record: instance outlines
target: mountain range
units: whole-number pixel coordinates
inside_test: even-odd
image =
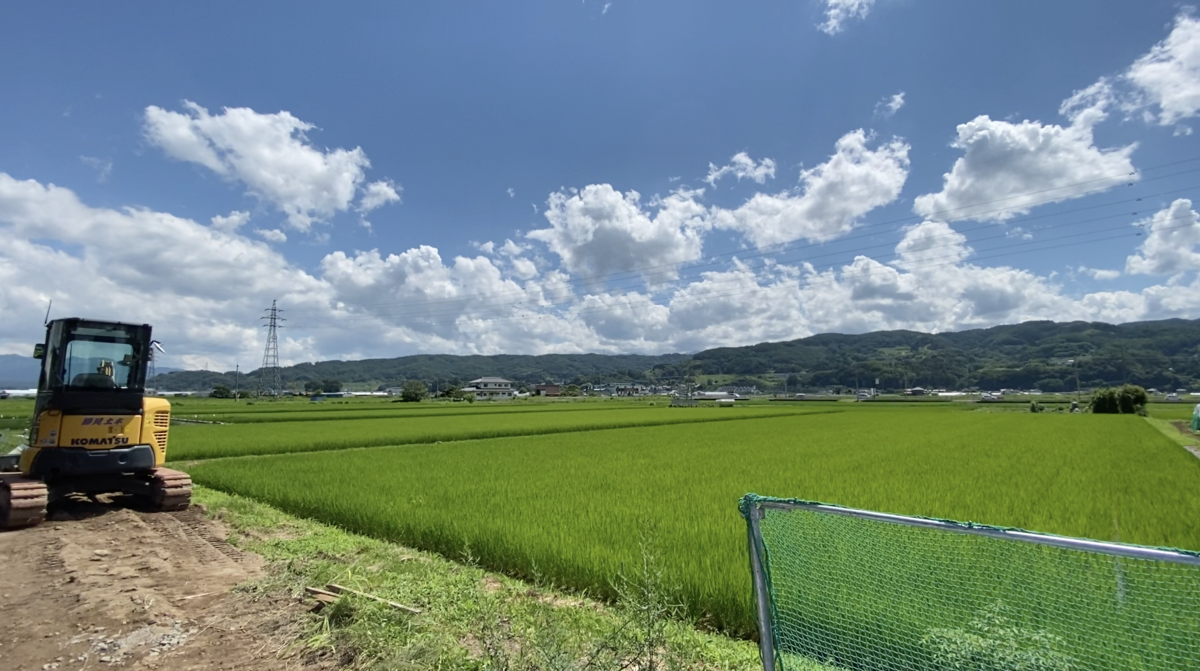
[[[899,330],[850,335],[828,333],[790,341],[706,350],[695,354],[633,355],[576,354],[467,356],[417,355],[386,359],[305,363],[279,369],[284,387],[302,389],[305,383],[335,380],[355,390],[398,386],[410,378],[445,387],[489,375],[502,376],[526,385],[548,382],[597,383],[621,380],[670,383],[686,379],[717,384],[712,375],[729,384],[755,384],[761,388],[812,389],[837,387],[1030,389],[1061,391],[1131,382],[1164,389],[1187,388],[1200,385],[1200,320],[1175,319],[1119,324],[1039,321],[954,332],[931,334]],[[164,391],[207,390],[218,384],[252,390],[260,383],[258,370],[235,377],[234,372],[180,371],[157,375],[150,384]],[[4,360],[0,357],[0,379],[5,378]]]

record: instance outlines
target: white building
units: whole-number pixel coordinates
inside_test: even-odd
[[[475,394],[476,398],[480,400],[506,400],[514,398],[514,391],[512,387],[512,381],[497,377],[484,377],[470,381],[467,387],[462,388],[463,392]]]

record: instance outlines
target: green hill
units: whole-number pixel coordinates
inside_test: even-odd
[[[853,386],[951,388],[1075,390],[1077,376],[1081,388],[1130,382],[1163,389],[1200,387],[1200,320],[1176,319],[1115,325],[1093,322],[1032,322],[933,335],[909,331],[882,331],[856,335],[822,334],[791,341],[707,350],[693,355],[673,354],[655,356],[582,354],[529,356],[517,355],[473,356],[421,355],[387,359],[306,363],[280,369],[285,387],[302,387],[305,382],[335,379],[355,390],[400,385],[405,379],[419,379],[431,384],[461,384],[479,376],[497,375],[528,384],[556,381],[591,383],[620,380],[668,382],[689,376],[699,380],[720,379],[725,383],[757,385],[761,388],[811,389]],[[162,390],[203,390],[218,384],[234,386],[233,372],[186,371],[160,375],[151,382]],[[257,385],[257,371],[241,377],[243,390]]]

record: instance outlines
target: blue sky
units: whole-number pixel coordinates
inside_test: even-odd
[[[1120,321],[1200,316],[1199,144],[1191,130],[1200,111],[1200,25],[1192,8],[1169,2],[948,3],[913,0],[754,2],[577,2],[447,3],[148,3],[3,6],[0,26],[0,223],[0,352],[26,353],[50,298],[56,313],[151,322],[176,366],[256,366],[262,352],[261,310],[277,298],[289,319],[279,349],[287,362],[418,353],[666,352],[890,328],[942,331],[1037,319]]]

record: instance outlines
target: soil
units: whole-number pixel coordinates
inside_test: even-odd
[[[332,666],[329,661],[288,654],[302,630],[306,608],[292,598],[232,591],[235,586],[261,577],[264,565],[258,556],[242,552],[225,542],[225,530],[196,507],[173,513],[147,513],[109,502],[69,501],[52,510],[48,521],[37,527],[0,533],[0,668],[10,671],[107,668],[192,670],[209,669],[254,669],[258,671]]]

